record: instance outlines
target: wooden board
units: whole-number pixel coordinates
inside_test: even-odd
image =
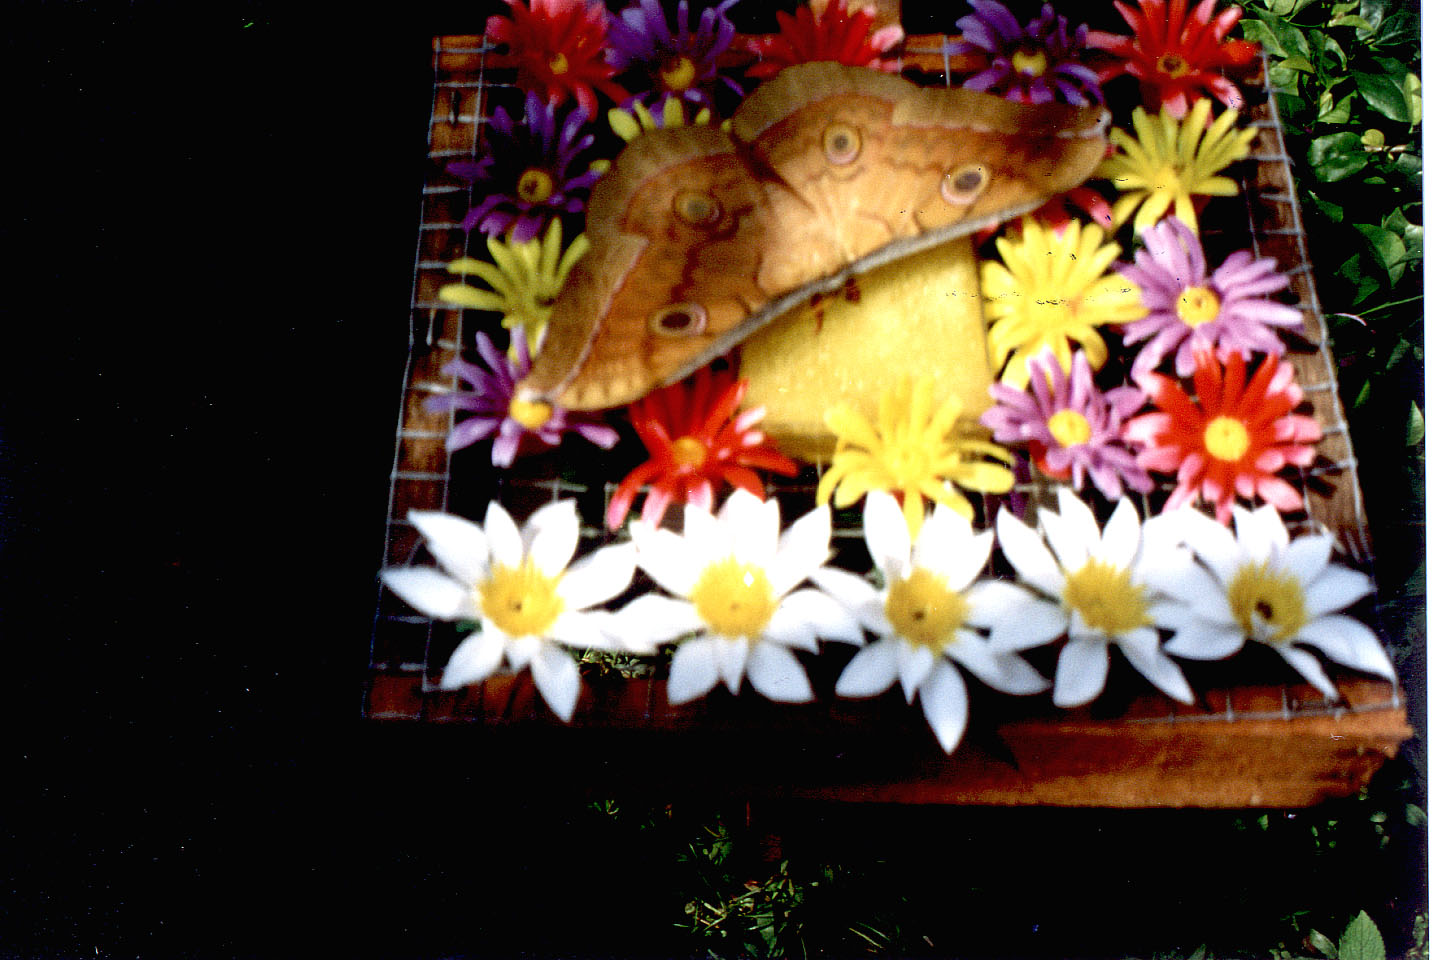
[[[562,726],[538,703],[528,677],[500,677],[458,693],[441,692],[435,684],[459,635],[418,615],[379,588],[363,714],[371,720],[474,730],[491,753],[536,746],[596,775],[625,768],[629,784],[685,781],[725,793],[903,802],[1099,806],[1298,806],[1358,790],[1411,733],[1400,692],[1388,682],[1342,678],[1344,706],[1327,706],[1313,688],[1284,682],[1211,691],[1208,706],[1180,712],[1165,698],[1140,694],[1109,717],[1024,703],[1031,716],[1005,714],[984,743],[976,721],[954,758],[941,754],[916,710],[892,695],[872,701],[828,701],[796,708],[722,693],[680,708],[665,703],[662,678],[586,683],[573,725]],[[561,462],[547,457],[500,477],[476,467],[482,457],[444,451],[452,415],[425,412],[425,397],[457,385],[440,369],[474,339],[475,316],[437,300],[438,288],[454,279],[444,267],[457,257],[483,255],[483,240],[458,228],[470,201],[468,189],[444,172],[446,162],[475,155],[490,97],[515,92],[485,76],[486,47],[479,36],[436,37],[428,151],[410,316],[411,346],[402,394],[382,565],[403,566],[422,556],[419,535],[404,519],[408,509],[445,509],[476,516],[492,494],[520,515],[559,495],[577,497],[585,522],[583,550],[600,542],[604,504],[613,485],[561,480]],[[1308,516],[1292,530],[1331,529],[1349,563],[1368,569],[1371,552],[1350,440],[1273,98],[1261,91],[1242,122],[1259,130],[1238,196],[1205,240],[1274,257],[1291,278],[1311,350],[1290,355],[1323,434],[1316,466],[1302,474]],[[907,72],[946,77],[958,64],[942,52],[943,36],[908,37],[904,59]],[[786,511],[813,502],[813,475],[771,489]],[[855,557],[859,531],[837,523],[836,548]],[[756,764],[752,740],[759,736],[773,762]],[[623,760],[638,743],[650,762],[628,765]],[[455,485],[456,461],[469,455],[465,483]],[[1025,487],[1030,513],[1046,491]],[[983,515],[992,517],[1000,501],[986,497]],[[1163,488],[1144,506],[1155,510],[1167,492]]]

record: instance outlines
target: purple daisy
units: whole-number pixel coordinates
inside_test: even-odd
[[[1071,31],[1065,17],[1057,16],[1048,2],[1023,30],[1009,7],[995,0],[970,0],[975,12],[956,21],[962,33],[961,42],[948,48],[951,54],[983,57],[989,65],[962,83],[966,89],[996,93],[1016,102],[1043,103],[1061,99],[1076,106],[1103,101],[1096,72],[1080,62],[1087,45],[1087,27],[1082,24]]]
[[[496,467],[509,467],[514,461],[524,435],[533,435],[546,445],[557,446],[566,432],[574,432],[600,447],[608,449],[618,441],[619,433],[595,417],[577,414],[541,403],[516,402],[514,395],[516,383],[530,372],[531,360],[525,336],[514,338],[515,359],[508,358],[485,334],[477,334],[477,349],[488,368],[457,359],[442,368],[442,372],[455,375],[466,382],[474,391],[459,391],[429,398],[424,405],[429,412],[465,411],[475,414],[457,423],[447,439],[446,449],[454,451],[495,435],[491,459]]]
[[[991,385],[990,394],[998,402],[980,417],[980,422],[991,429],[997,443],[1028,444],[1033,461],[1044,474],[1083,490],[1086,472],[1105,496],[1114,502],[1121,497],[1125,486],[1144,494],[1153,489],[1153,482],[1122,437],[1123,423],[1143,406],[1147,396],[1139,388],[1124,386],[1101,392],[1095,388],[1089,364],[1083,352],[1076,352],[1068,375],[1048,348],[1029,360],[1030,382],[1026,391],[1002,384]]]
[[[644,71],[656,89],[640,98],[646,102],[657,95],[662,102],[671,97],[679,97],[700,105],[713,106],[713,90],[717,80],[723,81],[737,94],[743,93],[738,83],[718,73],[718,56],[729,48],[736,34],[736,27],[724,14],[739,0],[725,0],[701,11],[698,25],[691,29],[688,0],[680,0],[677,6],[674,30],[659,0],[639,0],[623,10],[611,21],[609,60],[619,69]]]
[[[1153,371],[1170,352],[1175,352],[1175,372],[1184,378],[1194,375],[1196,350],[1209,350],[1220,357],[1237,350],[1247,361],[1252,352],[1283,354],[1286,348],[1271,327],[1297,328],[1303,324],[1303,315],[1295,308],[1264,298],[1288,286],[1288,279],[1277,271],[1274,258],[1257,258],[1249,251],[1235,251],[1212,273],[1207,274],[1204,252],[1196,235],[1176,217],[1170,217],[1141,233],[1145,249],[1137,251],[1134,264],[1117,265],[1117,271],[1138,286],[1148,315],[1125,325],[1124,344],[1129,345],[1149,339],[1136,358],[1133,369],[1138,373]]]
[[[466,230],[477,229],[490,236],[499,236],[509,231],[512,240],[522,243],[535,237],[553,216],[582,211],[590,189],[601,174],[588,169],[576,176],[569,171],[574,162],[594,141],[593,134],[578,135],[588,116],[582,108],[570,112],[561,124],[554,109],[533,92],[526,97],[524,122],[515,124],[503,108],[497,108],[489,123],[486,155],[473,160],[448,163],[447,171],[489,191],[480,204],[471,208],[461,223]]]

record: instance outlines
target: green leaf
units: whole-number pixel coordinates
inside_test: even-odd
[[[1402,85],[1402,89],[1406,95],[1410,110],[1410,118],[1409,122],[1413,125],[1421,122],[1423,116],[1422,109],[1422,85],[1419,77],[1414,72],[1407,72]]]
[[[1350,118],[1351,105],[1355,97],[1353,93],[1345,94],[1338,103],[1334,102],[1332,92],[1327,90],[1320,97],[1316,119],[1318,123],[1337,124],[1347,123]]]
[[[1375,28],[1371,24],[1357,16],[1353,15],[1335,17],[1328,26],[1335,27],[1348,26],[1356,29],[1357,31],[1365,33],[1373,33]]]
[[[1369,242],[1376,261],[1384,270],[1392,285],[1399,281],[1404,272],[1404,265],[1407,255],[1404,240],[1398,235],[1383,227],[1367,224],[1357,224],[1356,229],[1364,235]]]
[[[1290,69],[1314,74],[1316,70],[1309,60],[1303,57],[1295,56],[1290,56],[1274,66],[1277,68]]]
[[[1248,41],[1261,44],[1267,54],[1280,57],[1286,56],[1287,52],[1283,47],[1268,23],[1262,20],[1254,19],[1241,19],[1239,23],[1244,38]]]
[[[1373,149],[1379,149],[1384,147],[1385,143],[1385,137],[1383,132],[1375,128],[1368,128],[1361,136],[1361,141],[1364,146]]]
[[[1323,200],[1313,191],[1308,191],[1311,202],[1317,211],[1332,223],[1342,223],[1345,218],[1345,209],[1340,205]]]
[[[1316,138],[1311,144],[1307,153],[1308,159],[1318,178],[1323,182],[1335,182],[1356,174],[1368,164],[1370,157],[1365,153],[1360,135],[1346,131]]]
[[[1355,71],[1352,75],[1360,95],[1369,105],[1386,118],[1407,123],[1411,122],[1411,111],[1408,95],[1393,75]]]
[[[1405,809],[1405,819],[1409,825],[1417,827],[1423,827],[1427,825],[1428,819],[1427,813],[1424,809],[1413,803],[1407,803]]]
[[[1416,403],[1412,400],[1407,429],[1406,446],[1415,446],[1420,444],[1424,441],[1425,429],[1424,415]]]
[[[1385,960],[1385,950],[1381,934],[1371,918],[1362,910],[1347,926],[1340,939],[1338,947],[1339,960]]]
[[[1307,939],[1316,950],[1329,960],[1336,960],[1339,955],[1338,949],[1333,941],[1317,930],[1311,929],[1307,935]]]

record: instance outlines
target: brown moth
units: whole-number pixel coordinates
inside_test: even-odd
[[[580,410],[619,406],[683,377],[738,344],[762,325],[811,297],[838,289],[855,274],[1022,214],[1084,181],[1105,154],[1107,111],[1058,103],[1027,105],[964,89],[921,88],[897,76],[831,63],[810,63],[786,69],[742,101],[728,133],[710,126],[649,131],[629,144],[593,191],[587,211],[588,253],[576,263],[555,304],[543,343],[529,375],[520,383],[517,398]]]

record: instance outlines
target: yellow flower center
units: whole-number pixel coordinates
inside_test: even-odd
[[[516,398],[511,401],[508,410],[509,417],[528,430],[536,430],[543,426],[551,417],[553,413],[553,407],[543,401],[526,401]]]
[[[1175,52],[1170,52],[1159,57],[1156,63],[1156,70],[1172,78],[1178,78],[1191,72],[1190,66],[1185,59]]]
[[[558,578],[545,577],[528,558],[520,567],[497,565],[492,568],[490,578],[478,588],[482,610],[485,616],[511,637],[543,636],[566,607],[555,591]]]
[[[731,638],[753,638],[758,636],[771,619],[778,605],[767,577],[762,569],[753,564],[742,564],[732,556],[711,564],[701,573],[689,597],[700,617],[714,633]]]
[[[1144,587],[1133,582],[1128,571],[1092,558],[1080,570],[1067,575],[1061,598],[1066,607],[1079,613],[1087,625],[1109,636],[1117,636],[1134,629],[1151,624]]]
[[[693,61],[687,57],[676,57],[665,64],[660,72],[660,78],[665,87],[670,91],[679,92],[689,89],[695,82],[697,75],[697,70]]]
[[[1064,330],[1075,322],[1075,311],[1070,301],[1064,298],[1049,300],[1033,300],[1030,313],[1032,322],[1036,330]]]
[[[563,52],[557,52],[548,62],[548,66],[552,74],[559,75],[565,74],[569,69],[568,59]]]
[[[1220,311],[1220,301],[1215,292],[1209,287],[1187,286],[1176,300],[1175,309],[1181,320],[1192,328],[1213,321]]]
[[[1012,65],[1016,71],[1031,76],[1037,76],[1043,74],[1048,66],[1048,61],[1043,52],[1037,50],[1031,52],[1019,51],[1012,56]]]
[[[554,180],[548,172],[537,168],[529,168],[523,172],[518,181],[517,188],[517,195],[520,200],[532,204],[544,202],[550,198],[555,191]]]
[[[948,588],[943,578],[923,568],[916,568],[910,576],[892,584],[885,602],[885,613],[896,633],[913,645],[928,647],[938,653],[953,640],[955,632],[965,623],[969,610],[966,599]]]
[[[708,449],[702,442],[686,434],[671,443],[670,451],[673,460],[677,466],[683,469],[697,469],[705,464],[708,454]]]
[[[1047,427],[1058,444],[1066,448],[1087,442],[1091,436],[1090,424],[1084,415],[1074,410],[1066,409],[1057,412],[1047,420]]]
[[[1151,178],[1151,187],[1153,192],[1167,194],[1173,197],[1185,191],[1181,175],[1174,165],[1166,164],[1156,170]]]
[[[1271,570],[1268,564],[1256,564],[1252,562],[1240,567],[1230,584],[1228,597],[1235,620],[1248,631],[1249,635],[1262,642],[1277,644],[1289,642],[1308,621],[1303,590],[1297,578],[1287,573]]]
[[[1222,415],[1215,418],[1207,425],[1203,438],[1205,449],[1212,456],[1225,462],[1238,462],[1243,456],[1251,443],[1244,423],[1234,418]]]

